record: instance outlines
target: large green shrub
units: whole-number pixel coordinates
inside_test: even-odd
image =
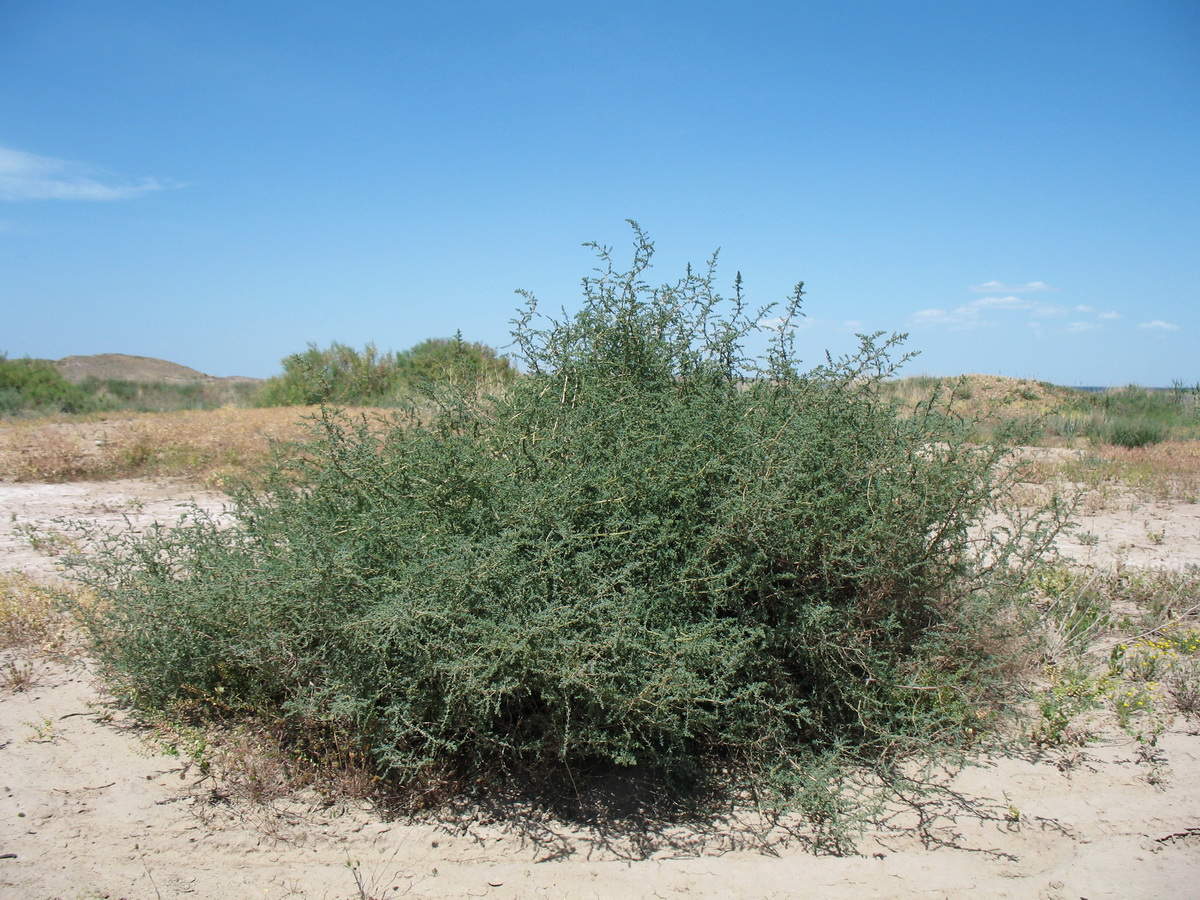
[[[764,359],[748,362],[741,349],[764,315],[714,293],[713,267],[657,289],[643,281],[653,247],[639,230],[633,266],[619,273],[605,248],[579,313],[561,322],[543,318],[531,297],[514,333],[529,374],[491,400],[446,386],[433,423],[394,421],[384,432],[326,409],[313,442],[275,469],[268,489],[238,494],[235,525],[224,527],[202,515],[176,529],[113,544],[78,564],[101,598],[85,615],[101,661],[136,703],[158,707],[184,700],[358,735],[379,768],[404,785],[439,778],[482,780],[514,767],[644,766],[681,789],[722,773],[779,802],[826,808],[832,759],[881,768],[910,751],[961,745],[992,719],[1001,697],[1004,630],[1014,628],[1010,589],[1047,535],[1033,523],[988,537],[976,527],[1011,473],[1003,448],[969,446],[961,423],[934,401],[902,420],[880,390],[894,342],[864,337],[858,355],[801,371],[787,325],[799,312],[799,286]]]

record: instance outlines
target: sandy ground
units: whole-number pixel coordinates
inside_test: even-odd
[[[223,794],[178,756],[164,754],[131,719],[104,696],[84,663],[66,664],[7,653],[0,664],[33,665],[33,687],[0,693],[0,898],[199,898],[570,897],[955,898],[963,896],[1062,899],[1200,897],[1200,725],[1177,719],[1154,748],[1143,748],[1122,732],[1106,733],[1090,746],[990,761],[944,778],[947,793],[898,812],[893,820],[863,837],[858,857],[819,857],[783,834],[730,826],[619,836],[540,822],[536,828],[483,816],[448,824],[384,821],[367,809],[303,796],[258,806]],[[56,516],[86,517],[133,529],[177,518],[186,497],[218,510],[221,498],[176,484],[127,481],[98,484],[0,484],[0,566],[50,576],[54,568],[46,524]],[[1179,567],[1200,563],[1200,507],[1128,503],[1086,517],[1075,536],[1064,539],[1063,548],[1088,564]],[[29,546],[28,525],[42,535],[38,551]]]

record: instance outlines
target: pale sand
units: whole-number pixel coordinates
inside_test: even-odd
[[[301,797],[260,807],[240,800],[213,802],[211,781],[146,742],[125,713],[109,707],[86,668],[35,660],[35,685],[27,691],[0,694],[0,856],[0,898],[162,898],[603,897],[1064,898],[1200,897],[1200,724],[1177,719],[1149,755],[1124,733],[1112,728],[1083,750],[1055,750],[1021,759],[998,759],[960,772],[948,783],[958,802],[947,796],[925,807],[923,828],[910,808],[861,840],[859,857],[815,857],[794,840],[724,827],[622,837],[548,823],[525,827],[477,818],[452,825],[384,821],[368,810]],[[130,481],[101,484],[0,485],[0,567],[49,574],[53,562],[27,548],[14,525],[45,523],[56,515],[85,516],[137,527],[178,517],[178,498],[188,496],[219,509],[219,497],[168,484]],[[1100,536],[1092,547],[1069,539],[1063,545],[1093,564],[1184,566],[1200,559],[1200,508],[1145,504],[1098,514],[1080,529]]]

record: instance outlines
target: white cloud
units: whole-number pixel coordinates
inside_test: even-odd
[[[948,315],[946,311],[941,309],[932,308],[918,311],[914,314],[913,318],[918,321],[937,323],[943,321]]]
[[[915,325],[944,325],[956,330],[962,330],[995,324],[981,318],[979,309],[973,306],[961,306],[951,311],[935,308],[920,310],[914,314],[913,319]]]
[[[166,188],[165,184],[154,178],[144,178],[136,182],[125,180],[81,163],[41,156],[7,148],[0,147],[0,198],[11,201],[56,199],[105,201],[129,199]]]
[[[978,308],[1015,310],[1024,309],[1031,309],[1037,306],[1036,301],[1025,300],[1012,295],[1000,297],[996,296],[983,298],[973,301],[969,306]]]
[[[1154,320],[1152,321],[1138,324],[1137,327],[1141,329],[1164,331],[1176,331],[1180,330],[1180,326],[1161,320]]]
[[[1041,281],[1030,282],[1024,284],[1010,285],[997,281],[989,281],[979,285],[972,286],[970,290],[978,292],[1014,294],[1052,290],[1050,286]]]
[[[1098,320],[1107,320],[1121,317],[1116,313],[1097,313],[1093,306],[1081,304],[1069,308],[1010,293],[979,298],[952,310],[933,308],[915,312],[912,321],[914,325],[944,326],[956,330],[999,325],[1003,323],[1024,320],[1039,338],[1043,333],[1037,321],[1067,316],[1071,312],[1085,316],[1094,316]],[[1104,327],[1097,322],[1078,320],[1054,329],[1061,333],[1078,333]]]
[[[970,308],[993,310],[1018,311],[1026,311],[1036,317],[1048,317],[1065,314],[1063,307],[1010,295],[1001,297],[988,297],[973,301],[969,304]]]
[[[768,330],[778,330],[783,327],[785,320],[781,317],[776,317],[772,318],[758,320],[757,326],[759,329]]]
[[[1031,310],[1031,314],[1038,317],[1050,317],[1064,315],[1067,311],[1063,308],[1058,306],[1046,304],[1036,304]]]

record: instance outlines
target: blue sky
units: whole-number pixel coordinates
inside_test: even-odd
[[[0,5],[0,350],[16,358],[116,352],[167,358],[213,374],[266,376],[309,342],[403,349],[425,338],[454,334],[503,346],[523,287],[548,307],[572,309],[595,258],[581,244],[599,240],[627,260],[632,217],[656,240],[656,278],[668,282],[718,248],[723,286],[740,271],[753,304],[782,300],[800,279],[809,293],[798,345],[810,363],[853,348],[855,332],[909,332],[910,374],[994,373],[1079,385],[1200,382],[1200,11],[1194,0],[990,2],[641,2],[577,3],[243,2],[40,2]]]

